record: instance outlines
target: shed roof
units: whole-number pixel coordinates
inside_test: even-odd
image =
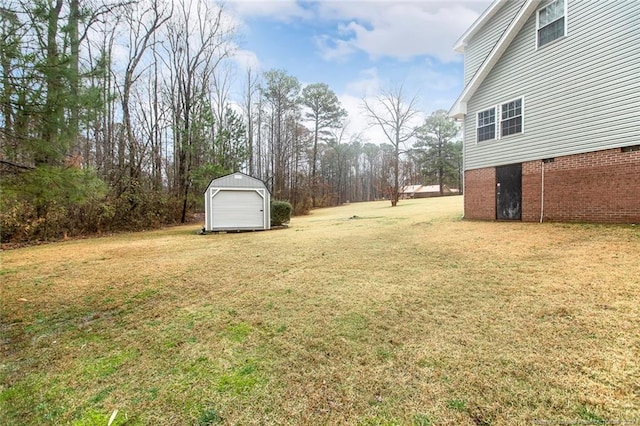
[[[261,180],[241,172],[236,172],[213,179],[212,179],[207,188],[207,189],[212,187],[219,188],[267,188],[265,183]]]

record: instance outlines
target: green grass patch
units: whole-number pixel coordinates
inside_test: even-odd
[[[348,313],[343,315],[342,315],[335,319],[336,329],[337,334],[353,341],[361,339],[366,335],[369,319],[365,316],[359,313]]]
[[[463,412],[467,411],[467,405],[466,401],[458,399],[451,399],[446,402],[446,406],[451,409],[456,411]]]
[[[375,416],[365,418],[365,419],[358,422],[358,425],[363,426],[399,426],[402,424],[397,420],[389,417],[387,414],[383,413]]]
[[[99,379],[103,379],[114,374],[127,362],[135,359],[138,355],[133,351],[128,351],[117,351],[116,353],[105,355],[99,355],[82,359],[83,369],[83,373],[87,378],[92,380]]]
[[[207,426],[219,424],[223,423],[223,417],[219,414],[218,409],[210,408],[203,411],[200,415],[198,421],[198,426]]]
[[[0,276],[3,276],[17,273],[19,271],[16,269],[10,269],[0,268]]]
[[[152,298],[158,294],[160,290],[154,289],[146,289],[142,291],[133,295],[132,299],[136,301],[141,302]]]
[[[235,394],[237,395],[249,392],[259,383],[260,379],[257,366],[255,363],[249,362],[241,366],[235,368],[221,375],[217,384],[217,388],[219,392]]]
[[[413,419],[412,424],[415,426],[432,426],[434,423],[430,416],[426,414],[420,413],[413,415]]]
[[[109,394],[116,388],[113,386],[108,386],[100,391],[89,399],[88,402],[92,404],[97,404],[101,402],[106,399]]]
[[[607,424],[607,420],[599,415],[594,411],[588,407],[583,405],[577,409],[577,414],[581,420],[589,424],[598,425],[603,424],[601,425]]]
[[[390,360],[393,356],[393,351],[390,349],[386,347],[377,347],[375,352],[378,359],[379,359],[384,362]]]
[[[50,377],[42,371],[25,377],[0,391],[0,412],[6,418],[7,424],[22,424],[21,419],[28,418],[39,424],[50,423],[60,423],[59,419],[69,410],[68,398],[74,394],[73,389],[67,389],[59,376]]]
[[[249,324],[242,322],[241,323],[229,325],[225,328],[224,332],[224,336],[230,340],[236,342],[243,342],[251,333],[253,329]]]
[[[119,411],[118,412],[104,413],[91,409],[81,414],[80,418],[79,418],[70,423],[73,426],[107,426],[108,424],[111,426],[125,426],[133,425],[131,426],[142,425],[138,420],[131,418],[126,414]]]

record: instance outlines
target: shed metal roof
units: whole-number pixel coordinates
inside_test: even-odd
[[[241,172],[235,172],[227,175],[212,179],[207,188],[208,189],[212,187],[219,188],[267,188],[265,183],[261,180]]]

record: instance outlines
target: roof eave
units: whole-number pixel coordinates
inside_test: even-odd
[[[455,119],[459,120],[463,119],[467,112],[467,106],[466,102],[462,102],[459,98],[454,104],[449,111],[449,116]]]
[[[466,48],[467,44],[466,42],[459,42],[461,43],[456,43],[456,45],[454,45],[454,49],[453,50],[458,53],[464,53]]]
[[[456,42],[454,45],[454,51],[461,53],[463,53],[469,41],[497,12],[500,8],[502,4],[509,0],[494,0],[493,2],[478,18]]]
[[[467,112],[467,103],[476,91],[519,32],[528,18],[537,6],[537,0],[527,0],[498,42],[487,58],[467,85],[450,110],[449,115],[454,118],[461,119]],[[495,4],[502,0],[496,0]]]

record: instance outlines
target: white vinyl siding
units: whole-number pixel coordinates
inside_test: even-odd
[[[465,48],[464,57],[464,84],[467,85],[482,64],[515,16],[525,0],[514,0],[507,2],[485,26],[470,40]]]
[[[640,0],[598,1],[569,1],[567,6],[570,13],[567,32],[572,36],[563,38],[561,43],[551,43],[543,49],[536,49],[532,41],[537,35],[537,14],[533,13],[500,59],[468,102],[464,125],[465,142],[464,146],[465,170],[510,164],[639,144],[640,138],[640,72]],[[526,93],[526,111],[522,111],[526,124],[526,131],[516,137],[503,138],[484,144],[476,144],[477,113],[508,99],[514,99]]]

